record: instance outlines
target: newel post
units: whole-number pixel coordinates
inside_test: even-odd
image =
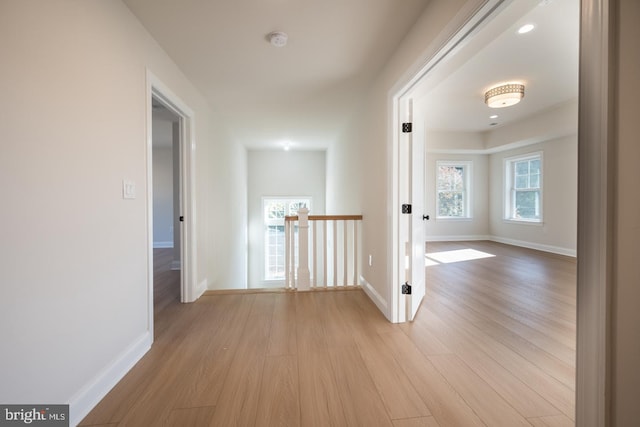
[[[300,291],[306,291],[310,290],[309,251],[309,227],[308,216],[309,210],[305,207],[299,209],[298,214],[299,221],[298,228],[299,226],[298,235],[298,254],[297,285],[297,289]]]

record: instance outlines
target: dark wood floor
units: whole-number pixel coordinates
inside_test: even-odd
[[[208,295],[189,305],[178,304],[174,293],[156,318],[156,340],[151,350],[83,421],[80,425],[143,426],[451,426],[572,426],[574,410],[575,310],[575,260],[489,242],[427,244],[428,252],[476,256],[481,251],[496,256],[466,261],[442,262],[442,256],[432,254],[433,265],[427,267],[427,294],[415,322],[401,325],[389,324],[361,290]]]

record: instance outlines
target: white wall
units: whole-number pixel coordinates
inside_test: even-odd
[[[426,241],[487,239],[489,235],[489,184],[488,155],[427,153],[426,158],[425,201],[426,213],[430,215],[430,220],[425,223]],[[436,176],[437,172],[436,165],[437,161],[471,161],[470,193],[471,197],[470,209],[472,216],[468,219],[436,219]]]
[[[490,233],[493,240],[574,256],[576,255],[577,224],[577,135],[573,135],[498,153],[491,155],[489,163],[490,175]],[[505,158],[542,151],[543,159],[543,223],[519,223],[504,220],[504,200]]]
[[[153,147],[153,167],[153,237],[154,247],[172,248],[174,238],[173,229],[173,149],[165,147]],[[170,126],[172,122],[165,122]]]
[[[248,151],[248,208],[249,230],[249,278],[248,287],[255,288],[277,286],[283,287],[283,283],[276,284],[263,281],[264,259],[264,233],[262,209],[262,197],[308,196],[312,197],[311,215],[321,215],[325,213],[326,172],[326,151]]]
[[[5,224],[0,241],[0,335],[3,341],[0,368],[0,401],[7,403],[41,402],[72,403],[72,422],[78,420],[147,347],[151,339],[148,321],[146,174],[146,70],[150,70],[195,113],[198,282],[213,287],[228,283],[246,271],[245,229],[246,189],[244,149],[230,146],[220,111],[212,109],[120,0],[69,1],[3,0],[0,4],[0,93],[0,177],[3,199],[0,221]],[[137,199],[122,199],[122,179],[136,182]]]
[[[392,289],[388,268],[391,264],[390,239],[392,210],[399,207],[391,206],[389,174],[390,166],[390,99],[394,86],[416,72],[422,64],[422,59],[436,53],[455,29],[471,15],[482,0],[432,0],[371,87],[367,98],[363,100],[358,113],[353,119],[348,129],[336,144],[335,150],[348,153],[346,158],[352,161],[353,175],[362,177],[353,187],[361,192],[356,201],[351,200],[352,195],[342,192],[339,187],[344,184],[337,180],[332,180],[326,192],[331,195],[330,207],[348,206],[355,210],[360,208],[363,215],[362,256],[366,261],[371,254],[373,261],[371,266],[364,261],[362,274],[366,291],[387,317],[391,320],[391,293]],[[330,150],[330,164],[338,163]],[[355,156],[351,148],[358,150]]]

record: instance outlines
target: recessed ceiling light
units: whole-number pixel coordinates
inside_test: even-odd
[[[490,119],[494,119],[498,118],[498,115],[493,115],[489,116]]]
[[[533,30],[536,27],[532,24],[525,24],[518,29],[518,33],[520,34],[524,34],[529,32]]]

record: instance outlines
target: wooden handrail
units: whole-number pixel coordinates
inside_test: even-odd
[[[307,219],[311,221],[332,220],[362,220],[364,216],[360,215],[310,215]],[[297,215],[295,216],[285,216],[285,221],[296,221],[299,219]]]

